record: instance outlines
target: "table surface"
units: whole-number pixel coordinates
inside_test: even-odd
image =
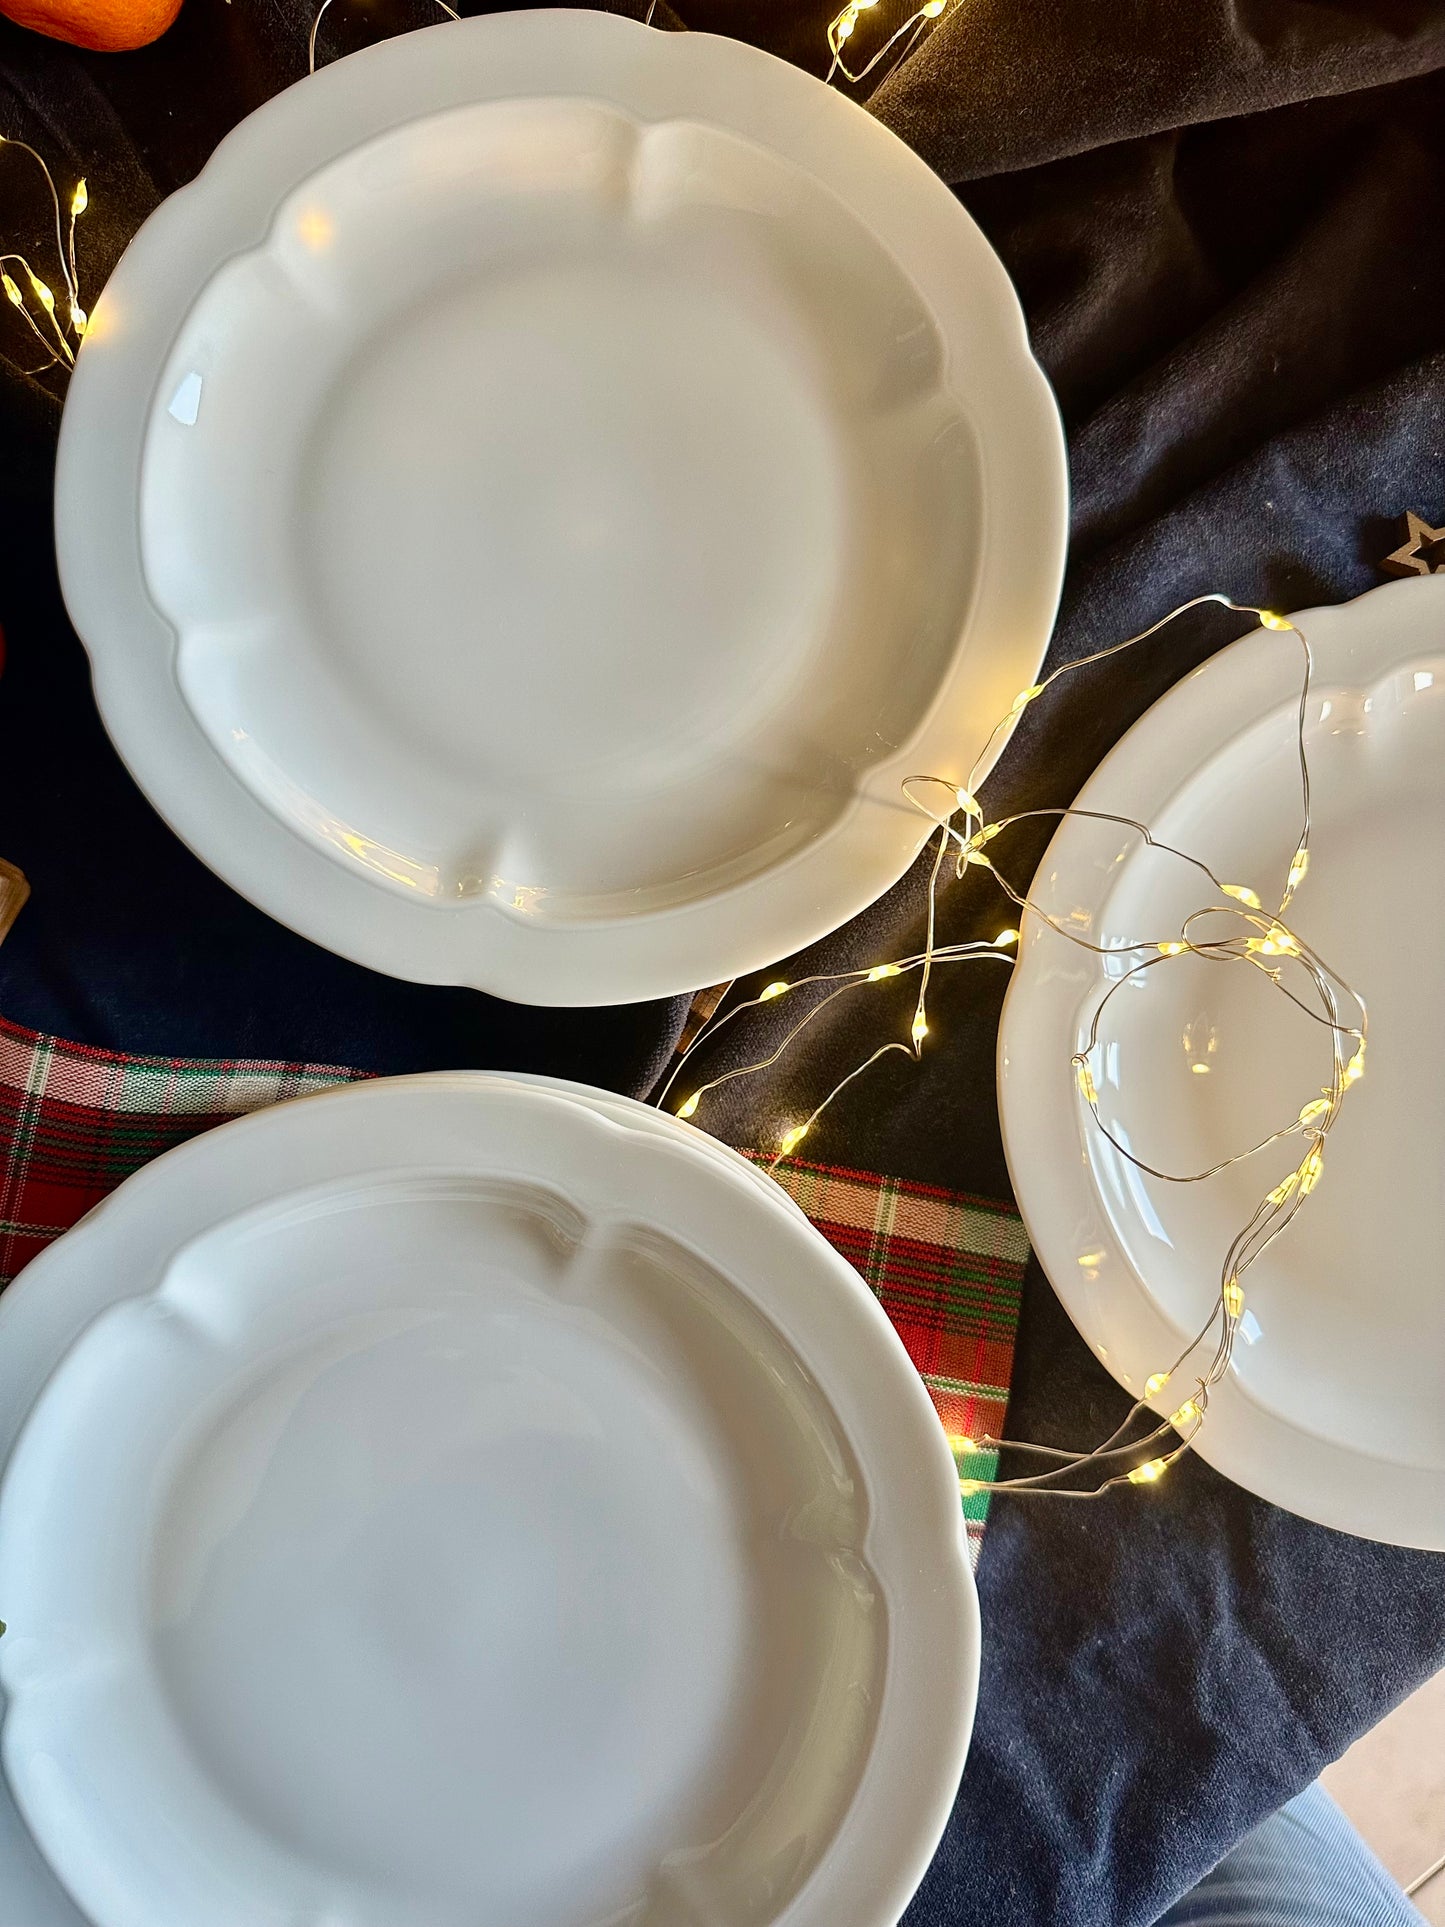
[[[1051,661],[1087,654],[1205,588],[1288,608],[1369,589],[1405,507],[1445,521],[1445,225],[1432,218],[1445,133],[1445,0],[1318,9],[1293,0],[1258,0],[1245,27],[1229,0],[1140,0],[1102,16],[1089,0],[1037,0],[1025,19],[996,0],[970,0],[875,95],[871,106],[956,185],[1012,271],[1069,426],[1074,501],[1072,561]],[[908,1918],[923,1927],[1141,1927],[1445,1658],[1445,1559],[1374,1546],[1294,1519],[1187,1461],[1163,1487],[1083,1505],[996,1502],[980,1573],[985,1619],[985,1676],[970,1766],[944,1844]],[[536,1011],[374,977],[273,926],[202,869],[152,815],[106,744],[55,583],[48,521],[56,400],[6,369],[0,384],[0,506],[5,528],[0,606],[10,657],[0,687],[0,852],[26,869],[36,893],[0,951],[0,1011],[14,1021],[121,1050],[305,1058],[387,1072],[465,1064],[539,1070],[645,1093],[670,1052],[684,1013],[680,1002],[599,1013]],[[84,55],[0,22],[0,131],[34,141],[59,169],[91,181],[83,244],[93,289],[151,205],[195,172],[228,125],[305,70],[306,7],[275,0],[187,0],[178,26],[150,51],[126,57]],[[992,1197],[1008,1195],[992,1091],[999,987],[962,974],[939,983],[923,1065],[888,1064],[818,1133],[817,1155]],[[1091,672],[1019,735],[995,781],[996,808],[1067,802],[1106,749],[1158,693],[1242,628],[1215,610],[1184,620],[1158,651]],[[1074,1445],[1113,1429],[1126,1401],[1085,1351],[1035,1265],[1029,1271],[1009,1419],[1015,1435]],[[719,1112],[725,1136],[754,1143],[858,1059],[859,1018],[845,1016]],[[698,0],[686,24],[740,33],[817,67],[826,9],[789,0]],[[835,969],[906,946],[919,924],[917,873],[807,960]],[[336,49],[430,17],[420,0],[328,15]],[[970,876],[944,906],[949,937],[994,933],[998,904]],[[0,234],[36,225],[26,186],[0,172]],[[770,1020],[765,1011],[739,1046],[755,1057]],[[1024,878],[1041,845],[1014,858]]]

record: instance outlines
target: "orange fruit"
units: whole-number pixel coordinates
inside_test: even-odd
[[[171,25],[180,9],[181,0],[0,0],[0,14],[27,28],[84,48],[100,51],[127,51],[149,44]]]

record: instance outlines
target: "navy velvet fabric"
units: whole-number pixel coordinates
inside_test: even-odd
[[[1068,424],[1074,495],[1072,558],[1051,661],[1088,654],[1205,588],[1290,609],[1365,591],[1406,507],[1445,522],[1445,225],[1439,217],[1445,126],[1445,0],[1030,0],[964,0],[907,67],[878,86],[870,105],[954,185],[1013,273]],[[1296,1520],[1187,1462],[1162,1487],[1081,1506],[997,1502],[980,1571],[987,1640],[972,1760],[943,1846],[908,1917],[914,1927],[1143,1927],[1445,1657],[1445,1559],[1382,1548]],[[29,871],[36,893],[0,953],[0,1013],[77,1038],[136,1050],[304,1056],[394,1070],[449,1064],[524,1066],[645,1091],[670,1050],[681,1016],[676,1004],[585,1015],[524,1010],[461,992],[404,986],[332,959],[253,912],[181,849],[129,784],[94,718],[83,659],[57,598],[47,524],[55,402],[9,375],[0,384],[0,611],[11,655],[0,689],[0,851]],[[0,25],[0,127],[89,172],[97,194],[86,241],[99,271],[161,194],[193,175],[227,125],[304,69],[307,6],[270,0],[187,0],[178,26],[146,54],[84,57]],[[817,1155],[993,1196],[1008,1194],[993,1095],[993,1045],[1005,971],[940,975],[923,1065],[886,1061],[818,1131]],[[994,806],[1065,804],[1114,739],[1160,692],[1244,626],[1215,609],[1187,617],[1153,649],[1088,672],[1020,732],[995,780]],[[1125,1401],[1074,1334],[1035,1265],[1029,1272],[1009,1423],[1022,1436],[1073,1444],[1112,1429]],[[712,1117],[738,1143],[768,1141],[877,1040],[879,991],[864,1015],[847,1001],[764,1081],[737,1087]],[[827,0],[690,0],[686,25],[743,35],[817,69]],[[924,884],[918,872],[806,960],[837,969],[916,939]],[[984,879],[971,875],[944,898],[947,937],[991,934],[1008,920]],[[328,18],[337,47],[429,16],[400,1]],[[758,1055],[778,1014],[762,1011],[707,1068]],[[0,174],[0,232],[22,220],[18,174]],[[1043,836],[1009,845],[1020,877],[1042,851]]]

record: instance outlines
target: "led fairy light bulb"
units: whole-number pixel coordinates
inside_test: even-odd
[[[845,45],[854,37],[861,15],[877,5],[877,0],[848,0],[848,4],[829,21],[826,34],[827,46],[833,60],[826,79],[831,82],[839,72],[853,85],[867,78],[901,42],[905,42],[900,58],[906,58],[918,38],[947,11],[951,0],[927,0],[897,26],[862,67],[854,71],[845,66],[843,56]]]
[[[1203,873],[1216,895],[1187,918],[1177,936],[1106,947],[1018,890],[985,849],[1021,817],[986,820],[972,778],[966,786],[932,776],[916,776],[902,784],[904,799],[928,818],[938,838],[926,896],[926,939],[923,950],[853,970],[771,983],[760,994],[705,1023],[664,1084],[660,1102],[699,1043],[743,1012],[806,984],[823,988],[824,994],[767,1055],[697,1087],[676,1112],[689,1119],[716,1084],[765,1071],[838,996],[918,970],[921,988],[906,1035],[883,1043],[832,1087],[806,1120],[782,1132],[769,1169],[791,1155],[847,1085],[892,1051],[918,1058],[929,1031],[925,996],[935,967],[992,956],[1012,968],[1020,931],[1005,928],[990,942],[938,943],[935,916],[945,853],[958,851],[960,877],[969,863],[985,871],[1019,911],[1032,911],[1040,929],[1111,961],[1132,948],[1140,958],[1113,977],[1094,1010],[1085,1047],[1070,1054],[1073,1077],[1094,1124],[1129,1162],[1150,1172],[1138,1151],[1114,1137],[1099,1112],[1099,1093],[1091,1061],[1110,1001],[1143,970],[1184,957],[1252,965],[1283,990],[1281,959],[1299,981],[1285,993],[1296,1006],[1310,993],[1335,1044],[1336,1081],[1320,1095],[1307,1098],[1294,1121],[1266,1142],[1303,1132],[1311,1144],[1298,1165],[1267,1191],[1232,1247],[1218,1286],[1213,1317],[1190,1349],[1211,1341],[1215,1348],[1186,1398],[1146,1437],[1122,1444],[1117,1436],[1093,1451],[1062,1453],[1015,1440],[987,1442],[986,1448],[1043,1453],[1051,1462],[1045,1471],[997,1480],[960,1479],[964,1497],[987,1491],[1091,1498],[1116,1486],[1155,1483],[1191,1445],[1207,1419],[1209,1393],[1229,1369],[1246,1302],[1242,1275],[1267,1243],[1317,1187],[1324,1173],[1323,1142],[1338,1118],[1344,1097],[1365,1072],[1366,1016],[1362,997],[1275,915],[1264,912],[1259,894],[1252,886],[1223,882],[1187,851],[1169,852]],[[1179,606],[1136,635],[1065,665],[1019,693],[972,766],[977,771],[1018,714],[1064,676],[1148,640],[1186,611],[1208,603],[1256,616],[1266,629],[1291,632],[1304,655],[1306,693],[1312,660],[1307,638],[1290,620],[1210,592]],[[1297,727],[1306,819],[1290,865],[1290,888],[1296,887],[1308,871],[1309,813],[1302,701]],[[1179,1373],[1190,1352],[1167,1369],[1149,1374],[1134,1415],[1141,1415]],[[1151,1172],[1160,1181],[1193,1184],[1239,1163],[1262,1146],[1252,1146],[1202,1172]],[[1221,915],[1220,894],[1235,904],[1249,931],[1216,936],[1207,920]],[[1149,840],[1148,828],[1125,818],[1090,811],[1098,819],[1118,824]],[[1174,1438],[1173,1449],[1140,1459],[1152,1439]],[[1062,1486],[1064,1477],[1095,1472],[1094,1487]],[[925,799],[940,790],[947,792],[947,815]],[[1063,820],[1076,812],[1066,807],[1046,812]]]
[[[0,264],[15,263],[44,319],[42,327],[26,301],[24,290],[5,265],[0,271],[0,287],[45,349],[50,360],[30,373],[41,373],[59,363],[74,366],[75,348],[87,330],[89,318],[82,300],[76,265],[76,223],[89,205],[88,186],[82,176],[69,196],[67,225],[55,180],[43,156],[29,143],[0,135],[0,157],[11,152],[24,157],[41,172],[52,207],[54,245],[63,284],[63,297],[58,297],[50,284],[25,256],[13,251],[0,252]]]

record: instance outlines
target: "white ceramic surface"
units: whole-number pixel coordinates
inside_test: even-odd
[[[546,1084],[454,1074],[365,1085],[259,1113],[159,1159],[28,1269],[0,1306],[0,1368],[24,1424],[0,1489],[4,1770],[36,1840],[98,1927],[293,1927],[483,1927],[486,1921],[892,1923],[923,1870],[951,1804],[977,1689],[977,1620],[951,1457],[926,1395],[874,1298],[791,1205],[685,1129],[611,1097],[583,1103]],[[19,1927],[70,1919],[54,1894]]]
[[[928,828],[899,789],[915,768],[959,773],[1041,659],[1061,576],[1065,523],[1063,438],[1004,270],[952,195],[896,138],[818,81],[739,42],[654,31],[601,12],[523,11],[420,31],[351,57],[271,101],[228,137],[201,175],[145,224],[99,300],[67,401],[57,477],[57,540],[65,598],[89,650],[106,727],[152,801],[210,865],[270,913],[336,950],[391,973],[539,1002],[598,1003],[676,992],[765,963],[834,927],[902,874]]]
[[[1247,1312],[1230,1377],[1214,1394],[1197,1449],[1213,1466],[1261,1495],[1330,1526],[1393,1542],[1445,1550],[1445,1191],[1439,1176],[1445,1145],[1445,975],[1438,952],[1445,908],[1439,837],[1445,818],[1445,580],[1419,578],[1295,618],[1315,649],[1316,679],[1307,722],[1314,823],[1310,872],[1291,908],[1291,925],[1368,1000],[1369,1062],[1326,1146],[1324,1179],[1290,1229],[1247,1274]],[[1108,980],[1100,963],[1027,916],[999,1041],[1000,1106],[1011,1175],[1033,1244],[1065,1306],[1107,1367],[1131,1391],[1169,1364],[1208,1314],[1226,1247],[1264,1194],[1299,1158],[1293,1139],[1201,1185],[1167,1184],[1140,1173],[1093,1129],[1069,1064]],[[1161,1170],[1198,1170],[1289,1121],[1329,1076],[1328,1036],[1248,973],[1185,959],[1147,971],[1109,1005],[1096,1077],[1104,1120],[1134,1151]],[[1259,631],[1221,652],[1166,695],[1128,734],[1080,794],[1080,806],[1127,815],[1276,902],[1299,829],[1299,777],[1294,744],[1300,648],[1292,635]],[[1124,831],[1075,819],[1062,825],[1034,880],[1040,905],[1103,944],[1171,938],[1200,899],[1198,877]]]

